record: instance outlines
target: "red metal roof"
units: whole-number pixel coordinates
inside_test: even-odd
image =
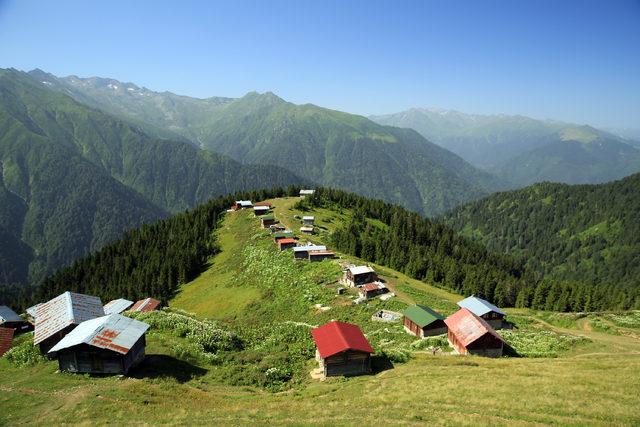
[[[0,357],[2,357],[11,347],[14,333],[14,329],[8,328],[0,327]]]
[[[267,202],[261,202],[253,204],[254,207],[259,206],[264,206],[271,207],[272,205],[271,203]]]
[[[385,286],[381,286],[375,283],[368,283],[361,286],[360,285],[360,289],[367,291],[375,291],[380,290],[386,288]]]
[[[492,335],[499,340],[505,342],[502,338],[486,321],[465,308],[462,308],[444,320],[447,326],[461,344],[466,347],[475,341],[488,333]]]
[[[137,312],[147,312],[155,310],[160,306],[161,302],[155,299],[151,298],[146,298],[138,301],[131,307],[130,311]]]
[[[348,350],[352,350],[370,353],[374,353],[373,349],[359,327],[353,324],[336,321],[333,321],[320,327],[312,329],[312,335],[321,357],[326,358],[341,352]]]
[[[297,243],[297,241],[295,239],[291,238],[282,238],[277,241],[279,243],[277,244],[282,244]]]

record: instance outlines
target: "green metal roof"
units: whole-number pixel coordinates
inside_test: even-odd
[[[404,310],[403,314],[413,322],[422,328],[432,323],[437,320],[442,320],[445,318],[443,316],[429,308],[421,305],[413,305]]]
[[[280,238],[293,237],[295,236],[294,233],[290,232],[280,232],[282,233],[277,233],[273,234],[273,238],[275,239]]]
[[[272,215],[267,215],[259,217],[263,220],[273,220],[276,218]]]

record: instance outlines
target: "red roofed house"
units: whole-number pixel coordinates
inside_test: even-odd
[[[450,344],[458,354],[471,354],[492,357],[499,357],[503,355],[504,340],[486,321],[465,308],[462,308],[444,320],[448,328],[448,339]]]
[[[333,321],[312,330],[312,335],[317,348],[316,357],[325,376],[359,375],[371,372],[371,355],[374,351],[367,339],[357,325],[337,321]]]
[[[148,312],[153,311],[158,309],[161,304],[161,301],[151,298],[146,298],[138,301],[131,307],[130,311],[135,312]]]
[[[0,357],[2,357],[11,347],[14,334],[14,329],[10,328],[0,327]]]
[[[278,246],[281,251],[284,250],[297,246],[297,242],[295,239],[291,238],[282,238],[277,241]]]
[[[359,294],[364,298],[368,299],[373,298],[379,295],[384,294],[389,292],[389,289],[380,282],[367,283],[359,287]]]

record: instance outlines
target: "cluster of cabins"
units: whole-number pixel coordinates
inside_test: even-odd
[[[390,294],[387,296],[392,296],[385,284],[381,281],[373,268],[369,266],[360,266],[350,265],[343,270],[343,275],[340,281],[343,285],[354,288],[357,288],[360,298],[355,302],[358,303],[381,295]]]
[[[504,312],[485,300],[472,296],[458,302],[459,310],[446,318],[430,308],[420,305],[409,306],[403,313],[404,319],[404,328],[406,332],[421,338],[438,335],[447,334],[448,342],[457,354],[470,354],[491,357],[501,357],[506,343],[495,330],[504,326]],[[323,376],[357,375],[371,373],[371,356],[374,352],[371,345],[357,325],[337,321],[333,321],[312,330],[312,335],[316,345],[316,358]]]
[[[33,344],[39,347],[41,353],[52,359],[57,359],[61,371],[96,374],[127,374],[130,369],[144,359],[146,342],[145,334],[150,325],[122,315],[125,311],[136,312],[148,312],[160,308],[160,301],[152,298],[146,298],[135,302],[124,299],[113,300],[103,306],[99,297],[70,292],[66,292],[48,301],[26,309],[29,320],[25,320],[7,307],[0,307],[0,356],[10,348],[14,334],[34,330]]]

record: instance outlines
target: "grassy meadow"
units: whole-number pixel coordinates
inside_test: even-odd
[[[513,348],[513,356],[497,359],[453,356],[439,337],[422,341],[405,333],[400,323],[372,322],[371,315],[381,308],[397,311],[416,301],[450,315],[460,296],[379,266],[374,266],[397,297],[385,302],[376,299],[357,306],[350,303],[354,293],[336,294],[342,264],[358,261],[339,253],[339,259],[313,263],[293,261],[291,251],[280,252],[249,210],[227,214],[217,237],[221,250],[198,278],[182,286],[167,312],[139,317],[153,325],[148,335],[147,360],[127,378],[89,376],[57,373],[57,362],[36,361],[22,368],[4,357],[0,361],[0,425],[41,424],[132,424],[317,425],[355,424],[452,425],[638,425],[640,421],[640,313],[559,314],[520,309],[507,309],[515,329],[501,332]],[[359,323],[376,350],[375,375],[350,378],[334,378],[319,382],[308,375],[316,366],[310,328],[334,319]],[[295,216],[314,215],[319,233],[307,240],[328,244],[331,231],[351,214],[348,210],[295,211],[296,198],[272,200],[277,219],[297,232],[300,225]],[[432,355],[432,346],[441,350]]]

